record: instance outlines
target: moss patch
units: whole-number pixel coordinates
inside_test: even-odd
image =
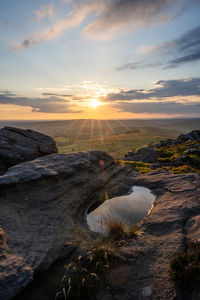
[[[150,165],[152,164],[148,163],[145,163],[141,162],[131,161],[117,160],[116,162],[123,165],[130,165],[136,168],[136,170],[140,173],[148,173],[153,171],[150,169]]]

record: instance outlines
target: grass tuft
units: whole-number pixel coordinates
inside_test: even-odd
[[[85,240],[81,250],[83,254],[76,259],[76,260],[70,263],[65,266],[65,274],[62,280],[61,289],[56,295],[55,300],[72,299],[92,299],[92,295],[93,295],[98,286],[102,285],[104,281],[104,275],[107,270],[111,268],[111,266],[117,262],[120,262],[123,258],[120,254],[118,249],[114,241],[107,237],[102,237],[92,241],[90,239],[87,244]]]
[[[108,218],[110,219],[106,219],[106,229],[109,237],[115,239],[113,240],[117,240],[124,237],[125,236],[127,232],[127,228],[125,224],[121,221],[117,221],[119,220]]]
[[[96,273],[90,272],[87,268],[83,267],[79,259],[77,262],[73,262],[67,265],[65,265],[65,274],[62,280],[62,289],[56,295],[56,296],[55,300],[64,299],[80,299],[86,297],[87,297],[92,293],[93,293],[96,288],[98,285],[98,280],[99,280]]]

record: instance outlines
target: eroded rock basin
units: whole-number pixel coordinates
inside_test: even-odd
[[[142,221],[148,214],[152,207],[155,197],[149,189],[139,186],[132,186],[129,194],[122,196],[112,198],[107,200],[87,215],[87,221],[89,228],[93,231],[102,233],[106,233],[106,223],[109,219],[113,219],[122,222],[128,226],[132,226],[137,223]]]

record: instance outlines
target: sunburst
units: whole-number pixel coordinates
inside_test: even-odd
[[[100,106],[101,104],[101,102],[96,99],[91,99],[89,104],[92,108],[96,108]]]

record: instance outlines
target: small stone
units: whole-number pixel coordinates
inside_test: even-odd
[[[142,293],[143,296],[147,297],[151,295],[152,293],[151,289],[147,286],[148,287],[144,287]]]

